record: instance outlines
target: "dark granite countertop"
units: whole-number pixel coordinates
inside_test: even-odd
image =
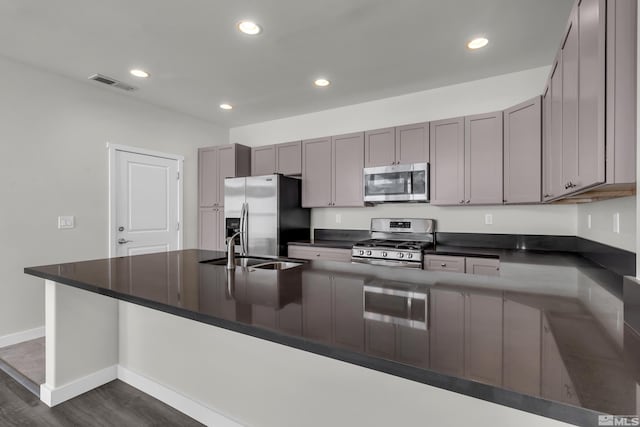
[[[502,278],[311,260],[295,269],[275,271],[239,267],[234,271],[202,262],[225,257],[223,252],[188,250],[26,268],[25,273],[93,292],[423,383],[578,425],[597,425],[597,413],[635,414],[637,358],[628,357],[622,330],[608,320],[621,306],[622,278],[577,255],[507,251],[495,253],[509,265],[502,269]],[[407,293],[418,296],[412,307],[413,324],[405,321],[403,296]],[[169,276],[167,271],[180,272]]]
[[[353,245],[359,241],[341,240],[334,240],[312,239],[314,240],[309,240],[293,241],[288,243],[289,245],[300,246],[324,247],[329,248],[347,249],[351,249]]]

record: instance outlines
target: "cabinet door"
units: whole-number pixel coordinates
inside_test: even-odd
[[[226,146],[222,146],[218,148],[218,165],[217,169],[218,173],[218,198],[217,202],[219,206],[224,206],[224,180],[228,177],[236,177],[236,147],[233,145],[228,145]]]
[[[327,207],[331,205],[332,199],[332,149],[331,137],[325,138],[303,141],[302,146],[303,163],[302,170],[302,207]]]
[[[503,140],[503,112],[492,113],[466,117],[465,122],[465,204],[503,204],[503,199]]]
[[[366,353],[371,355],[393,360],[395,359],[396,333],[395,325],[388,323],[371,320],[365,320],[365,333]]]
[[[428,368],[429,364],[429,335],[428,331],[421,330],[399,325],[396,325],[396,351],[395,360],[415,366]]]
[[[491,276],[500,276],[500,264],[499,259],[487,258],[468,257],[465,259],[466,267],[466,273],[471,274]]]
[[[429,123],[422,123],[418,124],[396,127],[396,152],[395,156],[397,164],[408,164],[425,162],[429,162]]]
[[[562,117],[563,113],[562,66],[562,56],[560,52],[552,67],[552,72],[550,76],[548,92],[545,96],[546,101],[545,108],[545,142],[543,154],[543,168],[544,172],[543,177],[544,186],[543,199],[548,200],[558,197],[565,192],[562,173],[563,161],[562,143],[563,131]]]
[[[392,165],[396,164],[396,133],[394,128],[386,128],[365,132],[365,160],[364,167],[370,167]]]
[[[276,145],[276,159],[277,173],[289,176],[297,175],[301,175],[302,171],[302,146],[300,141],[285,143]]]
[[[202,148],[198,150],[198,175],[199,197],[199,207],[214,207],[218,202],[218,185],[217,162],[217,147],[210,147],[208,148]]]
[[[465,377],[489,384],[502,385],[502,360],[503,338],[503,299],[501,295],[490,295],[471,293],[466,296],[465,329]]]
[[[223,239],[222,234],[222,227],[220,217],[220,213],[221,209],[215,208],[199,208],[199,225],[198,229],[199,233],[199,248],[205,250],[218,250],[221,248],[220,244]]]
[[[364,349],[363,286],[365,280],[337,276],[333,276],[333,283],[334,341],[336,345],[350,349],[360,351]]]
[[[438,121],[430,123],[430,157],[431,161],[430,174],[431,205],[455,205],[464,203],[465,164],[464,159],[464,117],[455,119]]]
[[[554,337],[549,326],[546,316],[543,316],[541,368],[541,396],[545,398],[557,401],[561,401],[563,396],[563,382],[562,374],[564,369],[562,359]]]
[[[423,268],[424,270],[439,271],[444,271],[461,273],[465,273],[466,269],[465,264],[465,258],[463,257],[444,256],[430,255],[426,255],[424,259]]]
[[[578,131],[577,171],[574,191],[605,182],[605,89],[606,85],[605,66],[606,0],[582,0],[578,8],[579,36],[579,70],[578,109],[579,115],[578,122],[579,126]]]
[[[542,116],[541,97],[537,97],[504,111],[504,199],[506,204],[525,203],[539,203],[541,199],[541,176]]]
[[[270,146],[254,147],[251,150],[252,159],[251,164],[251,175],[256,176],[267,175],[276,173],[276,148],[272,145],[268,145]]]
[[[332,342],[332,285],[330,276],[316,274],[303,272],[302,283],[302,302],[303,324],[303,335],[308,338],[325,342]]]
[[[464,321],[465,297],[462,292],[438,289],[434,289],[430,291],[431,303],[431,318],[430,365],[432,369],[444,373],[461,376],[464,372]]]
[[[364,133],[356,133],[348,135],[336,136],[332,138],[332,155],[333,159],[332,164],[333,177],[332,184],[333,195],[332,206],[351,207],[357,207],[364,206],[363,187],[364,147]]]
[[[504,304],[504,378],[504,386],[512,390],[531,395],[539,395],[541,379],[541,310],[508,300]]]
[[[574,190],[569,186],[576,182],[578,171],[578,118],[579,62],[578,15],[575,7],[572,13],[569,28],[562,49],[562,106],[563,110],[562,117],[562,177],[563,193],[568,193]]]

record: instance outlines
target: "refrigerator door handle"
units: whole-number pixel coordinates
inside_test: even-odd
[[[248,211],[249,205],[245,202],[243,205],[243,222],[242,229],[243,233],[241,234],[242,248],[242,255],[246,255],[248,251]]]

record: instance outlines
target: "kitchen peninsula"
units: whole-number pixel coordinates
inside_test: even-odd
[[[501,253],[501,278],[321,261],[308,261],[298,267],[279,271],[240,266],[229,272],[221,261],[223,252],[188,250],[27,268],[26,273],[46,279],[47,370],[41,398],[52,406],[117,377],[161,398],[207,424],[236,421],[242,425],[408,424],[440,411],[449,411],[453,425],[475,417],[500,417],[503,422],[535,425],[554,424],[553,419],[581,425],[597,425],[597,413],[636,413],[638,393],[637,360],[630,353],[637,336],[618,321],[623,314],[622,277],[573,254]],[[466,415],[454,411],[461,399],[475,408]],[[393,309],[406,303],[409,307],[404,319]]]

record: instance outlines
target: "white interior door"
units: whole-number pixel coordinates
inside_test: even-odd
[[[115,150],[115,193],[114,197],[115,207],[115,221],[110,224],[116,230],[109,235],[116,241],[110,243],[115,249],[115,256],[126,256],[167,251],[180,249],[179,199],[180,191],[179,160],[125,151]]]

